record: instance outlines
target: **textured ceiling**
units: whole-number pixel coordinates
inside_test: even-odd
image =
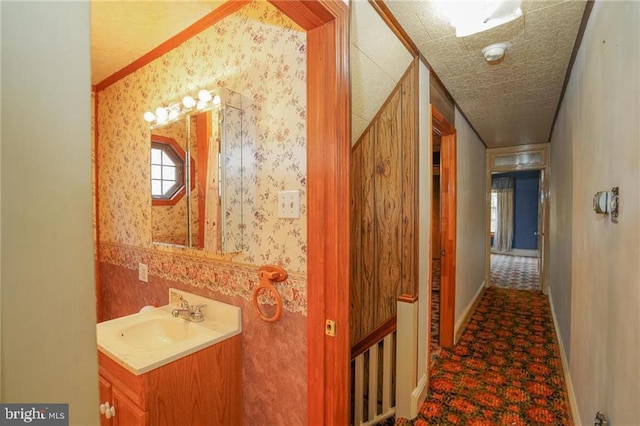
[[[386,4],[429,63],[488,147],[496,147],[548,142],[549,135],[566,73],[586,3],[581,0],[559,1],[523,0],[522,5],[523,16],[514,21],[481,33],[461,38],[455,37],[455,30],[439,12],[432,1],[414,1],[384,0]],[[491,66],[485,61],[481,51],[485,47],[496,42],[508,42],[512,45],[507,49],[503,62]]]
[[[226,1],[125,1],[91,0],[92,58],[92,84],[97,84],[112,74],[120,70],[211,12]]]

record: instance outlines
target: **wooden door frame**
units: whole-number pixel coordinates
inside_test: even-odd
[[[539,245],[540,263],[540,289],[544,294],[548,294],[549,278],[548,260],[549,256],[549,204],[548,200],[549,190],[549,143],[545,143],[494,148],[487,149],[486,158],[486,227],[485,260],[485,287],[491,286],[491,234],[490,230],[491,222],[491,199],[492,173],[502,173],[520,171],[540,171],[540,196],[538,201],[541,212],[539,216],[539,230],[543,234]],[[497,165],[497,158],[511,155],[524,155],[529,163],[510,165]],[[533,157],[539,155],[540,162],[532,162]]]
[[[440,333],[439,340],[440,346],[451,347],[454,343],[455,319],[455,290],[457,199],[456,129],[446,119],[435,106],[431,105],[432,132],[435,132],[441,136],[440,180],[441,232],[441,254],[440,301]]]
[[[270,0],[274,5],[307,31],[307,212],[307,248],[308,376],[308,424],[344,425],[349,423],[349,368],[350,358],[349,335],[349,172],[351,148],[350,143],[349,30],[349,9],[342,0]],[[325,334],[325,322],[329,318],[336,322],[336,337],[330,337]]]

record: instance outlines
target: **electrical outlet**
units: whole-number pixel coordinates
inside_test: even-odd
[[[296,190],[292,190],[290,191],[282,191],[278,192],[278,218],[300,218],[300,191]]]
[[[144,282],[148,282],[148,265],[139,262],[138,275],[139,280]]]

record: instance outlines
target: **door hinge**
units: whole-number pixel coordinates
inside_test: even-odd
[[[328,336],[335,337],[336,335],[336,325],[335,321],[327,319],[325,325],[325,334]]]

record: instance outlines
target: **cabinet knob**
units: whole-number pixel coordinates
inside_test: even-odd
[[[106,415],[104,416],[108,419],[115,416],[115,407],[111,406],[110,406],[109,402],[106,402],[100,405],[100,413]]]

